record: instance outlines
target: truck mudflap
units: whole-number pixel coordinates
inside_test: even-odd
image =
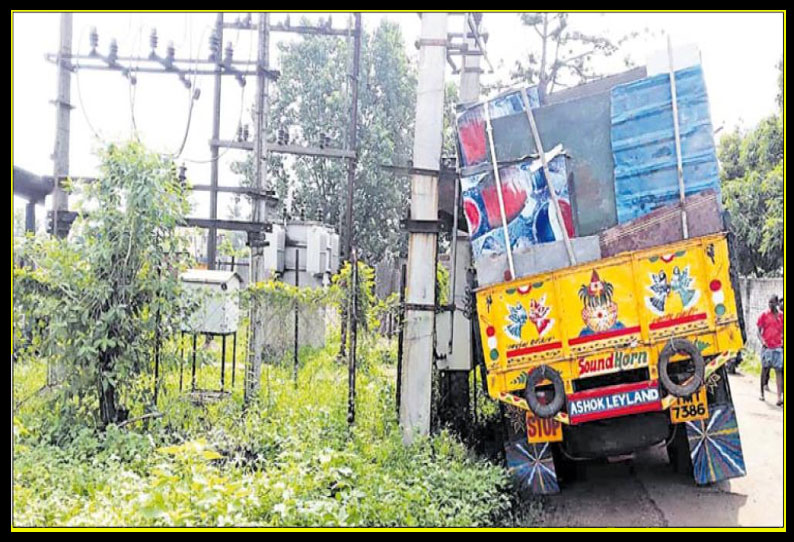
[[[554,494],[560,491],[551,449],[551,443],[530,444],[525,438],[517,438],[506,444],[505,451],[508,469],[521,495],[531,494],[535,495]]]
[[[710,405],[709,419],[685,422],[689,446],[694,478],[697,484],[702,485],[718,482],[726,479],[743,476],[746,472],[735,409],[731,403],[719,405]]]
[[[544,425],[528,411],[512,406],[506,406],[504,415],[506,439],[504,444],[505,456],[508,470],[519,494],[523,497],[530,495],[543,495],[554,494],[560,491],[550,442],[537,442],[540,436],[559,429],[559,422],[552,426],[552,420],[545,420],[547,428],[544,432]]]

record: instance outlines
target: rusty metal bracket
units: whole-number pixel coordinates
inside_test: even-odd
[[[415,41],[415,47],[418,49],[424,46],[447,47],[449,41],[445,38],[432,39],[430,38],[423,38]]]
[[[436,234],[450,231],[449,225],[445,222],[440,220],[416,220],[407,218],[401,220],[401,229],[410,233],[431,233]]]
[[[417,168],[410,166],[398,166],[385,164],[380,166],[387,171],[403,175],[419,175],[433,177],[440,177],[440,171],[431,169]]]
[[[456,308],[454,304],[444,304],[446,305],[438,304],[439,305],[431,304],[409,303],[403,303],[403,310],[425,311],[437,313],[441,313],[450,311],[454,311]]]

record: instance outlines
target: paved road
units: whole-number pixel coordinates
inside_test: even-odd
[[[638,454],[633,460],[621,463],[586,463],[583,479],[563,487],[562,494],[545,499],[543,526],[632,526],[783,526],[783,410],[774,405],[774,394],[767,394],[766,404],[758,400],[757,377],[738,375],[731,377],[732,392],[736,409],[748,476],[698,488],[689,476],[674,474],[669,466],[664,448],[651,449]]]

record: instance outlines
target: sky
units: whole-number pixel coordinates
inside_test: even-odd
[[[776,111],[777,65],[783,54],[783,13],[573,13],[568,20],[572,28],[617,39],[636,31],[640,33],[614,56],[596,61],[595,68],[606,75],[624,70],[627,55],[636,64],[644,64],[648,54],[666,48],[667,33],[675,46],[694,44],[700,49],[714,126],[722,136],[736,127],[749,128]],[[213,77],[199,77],[195,83],[201,93],[189,116],[190,94],[174,76],[140,74],[134,87],[117,72],[81,70],[72,80],[72,104],[70,173],[76,177],[96,174],[96,149],[106,142],[130,139],[135,127],[142,142],[157,152],[176,154],[186,133],[187,141],[177,161],[188,166],[188,177],[196,184],[209,184],[209,138],[211,133]],[[59,13],[14,13],[13,22],[13,163],[38,174],[51,174],[55,122],[56,67],[45,60],[45,54],[57,51],[59,40]],[[88,53],[90,28],[99,29],[99,51],[106,55],[111,38],[118,40],[120,56],[148,56],[150,30],[157,28],[161,55],[169,41],[174,43],[177,57],[206,58],[210,33],[215,20],[215,13],[80,13],[73,16],[73,52]],[[482,76],[485,84],[505,79],[517,61],[538,50],[538,41],[532,30],[522,25],[516,13],[485,13],[482,26],[489,35],[486,53],[496,71]],[[221,139],[233,139],[239,122],[248,123],[256,85],[252,76],[242,88],[232,77],[223,77]],[[396,22],[402,29],[408,55],[415,60],[422,19],[415,13],[367,13],[362,16],[365,29],[372,30],[384,19]],[[235,59],[256,59],[255,32],[226,30],[223,43],[232,42]],[[227,150],[220,156],[220,185],[237,185],[237,177],[229,171],[229,163],[244,158],[244,151]],[[277,41],[298,37],[274,33],[270,47],[274,68],[278,68]],[[206,193],[195,196],[195,216],[208,216]],[[232,195],[219,195],[219,218],[226,218]],[[462,31],[463,17],[451,14],[447,31]],[[302,17],[327,20],[329,14],[291,14],[292,25]],[[333,14],[334,27],[345,27],[351,17],[346,14]],[[285,14],[272,14],[272,22],[283,20]],[[227,22],[245,14],[226,14]],[[448,67],[446,78],[456,78]],[[15,208],[23,203],[15,197]]]

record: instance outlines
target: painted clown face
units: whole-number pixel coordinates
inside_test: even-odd
[[[607,304],[595,307],[585,307],[582,311],[582,318],[587,327],[594,332],[601,332],[609,330],[616,324],[618,311],[617,306],[614,302],[608,302]]]
[[[583,304],[582,319],[589,329],[594,332],[602,332],[610,329],[617,323],[617,315],[618,309],[613,300],[613,287],[611,283],[602,280],[598,274],[597,271],[593,270],[589,284],[582,285],[579,291],[579,296]]]

